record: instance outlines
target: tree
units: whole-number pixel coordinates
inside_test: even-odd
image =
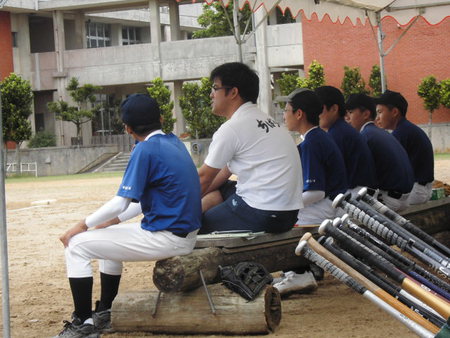
[[[171,95],[171,91],[165,86],[161,78],[158,77],[151,81],[152,86],[146,89],[150,95],[150,96],[156,100],[161,110],[161,114],[163,119],[162,130],[167,134],[172,132],[174,128],[174,124],[177,120],[173,117],[173,113],[174,103],[170,99]]]
[[[441,85],[437,81],[435,77],[431,75],[424,78],[422,80],[418,87],[418,95],[423,99],[424,103],[424,107],[429,113],[429,137],[431,140],[432,133],[431,129],[432,119],[432,115],[434,111],[440,106],[441,97],[440,96]]]
[[[318,61],[314,60],[313,60],[309,67],[307,83],[306,87],[312,90],[314,90],[319,87],[324,85],[325,83],[324,67]],[[298,83],[301,84],[303,83]]]
[[[440,102],[444,107],[449,108],[450,108],[450,77],[449,79],[445,79],[440,82]]]
[[[85,84],[80,86],[77,78],[74,77],[70,79],[69,84],[66,88],[76,105],[77,106],[71,106],[66,102],[62,100],[58,101],[50,102],[47,104],[49,111],[54,113],[56,118],[65,121],[74,123],[77,130],[77,144],[82,144],[81,135],[81,129],[82,125],[92,120],[94,116],[94,109],[93,105],[96,100],[95,94],[102,89],[102,87],[89,84]]]
[[[182,91],[183,95],[180,98],[180,105],[182,109],[182,113],[186,121],[188,130],[193,137],[198,138],[211,138],[214,133],[225,120],[224,118],[212,114],[211,109],[211,100],[210,96],[212,83],[208,78],[202,78],[200,82],[186,82],[183,84]]]
[[[13,73],[3,80],[0,84],[2,111],[3,135],[3,142],[11,141],[16,143],[16,160],[20,169],[20,156],[19,149],[22,142],[29,139],[32,134],[31,124],[28,118],[32,112],[33,93],[32,92],[30,83]]]
[[[282,73],[281,78],[277,80],[282,95],[287,95],[297,88],[308,88],[314,90],[319,87],[325,85],[324,68],[317,60],[313,60],[309,67],[308,74],[308,78],[302,78],[295,74],[289,73]]]
[[[365,94],[369,93],[365,87],[365,82],[362,77],[360,71],[359,67],[351,68],[347,66],[344,66],[344,76],[342,82],[341,87],[343,94],[346,99],[352,94],[358,94],[360,93]]]
[[[369,79],[369,87],[372,89],[371,94],[372,96],[377,97],[381,96],[382,92],[381,83],[381,73],[380,68],[377,64],[372,67],[371,73]]]
[[[203,29],[193,32],[193,39],[202,38],[225,36],[233,35],[232,21],[233,15],[233,3],[229,1],[229,5],[225,8],[220,2],[216,1],[209,5],[203,5],[203,13],[198,17],[197,21]],[[244,32],[247,23],[251,18],[252,13],[247,3],[239,13],[239,21],[241,32]]]

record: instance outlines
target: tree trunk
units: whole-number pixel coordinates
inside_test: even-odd
[[[219,277],[218,270],[218,266],[232,265],[244,261],[253,261],[263,264],[269,272],[294,269],[298,267],[309,265],[308,261],[302,257],[296,256],[295,251],[299,237],[281,242],[277,244],[271,243],[267,243],[246,247],[236,248],[236,251],[231,251],[224,248],[220,248],[214,247],[194,250],[191,254],[183,256],[177,256],[156,262],[153,272],[153,281],[157,288],[164,292],[171,292],[193,290],[201,285],[201,278],[199,272],[201,270],[206,283],[213,283],[218,281]]]
[[[239,295],[231,291],[219,283],[208,287],[215,310],[215,314],[212,313],[205,290],[201,287],[189,292],[162,294],[158,303],[158,290],[142,291],[121,293],[116,298],[112,307],[112,329],[121,332],[130,332],[134,331],[171,334],[266,334],[276,329],[281,321],[281,303],[280,296],[277,290],[270,286],[262,290],[259,296],[254,301],[248,301]]]

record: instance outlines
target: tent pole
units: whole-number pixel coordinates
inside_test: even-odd
[[[387,89],[385,73],[384,59],[385,55],[383,47],[384,34],[382,30],[381,17],[380,12],[376,12],[376,23],[378,27],[377,33],[378,47],[380,62],[380,66],[381,86],[381,90],[383,94]]]
[[[3,135],[2,114],[1,91],[0,89],[0,163],[0,229],[2,269],[2,306],[3,328],[3,338],[10,338],[10,314],[9,291],[9,282],[8,259],[7,233],[6,220],[5,191],[5,169],[6,163],[4,163],[4,148]]]
[[[239,8],[239,0],[234,0],[233,3],[233,12],[234,32],[235,34],[238,47],[238,52],[239,62],[243,62],[242,43],[242,39],[240,29],[240,25],[238,16]]]

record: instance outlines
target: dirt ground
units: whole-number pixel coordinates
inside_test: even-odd
[[[14,338],[33,337],[49,337],[58,333],[62,327],[62,320],[69,319],[72,309],[72,301],[66,277],[62,243],[58,241],[58,236],[68,227],[95,210],[114,195],[120,182],[120,177],[105,178],[6,183],[7,213],[9,256],[11,333]],[[316,291],[310,294],[292,296],[282,302],[282,321],[277,331],[271,335],[275,337],[331,337],[414,337],[415,335],[394,319],[332,277],[326,276]],[[153,262],[125,263],[120,291],[153,288],[152,276]],[[450,183],[450,159],[436,161],[436,179]],[[98,277],[95,281],[94,300],[99,296]],[[128,334],[127,337],[146,336],[157,336],[148,334]],[[107,337],[124,337],[124,335],[112,334]],[[50,204],[39,204],[44,200],[48,200]]]

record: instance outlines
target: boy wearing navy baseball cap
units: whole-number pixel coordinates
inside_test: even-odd
[[[122,118],[127,132],[138,142],[132,153],[116,196],[95,212],[67,230],[60,238],[65,248],[66,266],[74,303],[72,322],[67,322],[63,330],[57,337],[97,337],[99,333],[110,328],[110,309],[119,287],[123,261],[136,261],[159,260],[178,255],[184,255],[192,252],[201,220],[200,184],[196,168],[183,143],[173,134],[164,134],[161,129],[161,119],[159,106],[153,98],[144,94],[134,94],[125,99],[121,105]],[[91,259],[100,259],[99,266],[101,281],[101,295],[94,312],[92,310],[92,291],[93,281],[91,263]],[[142,213],[143,217],[140,223],[116,224],[132,218]]]
[[[414,186],[411,192],[408,200],[409,204],[419,204],[424,203],[430,199],[432,192],[432,183],[434,180],[434,154],[431,141],[423,130],[406,119],[406,115],[408,107],[408,102],[400,93],[393,91],[387,90],[376,100],[377,118],[377,122],[381,128],[393,130],[392,135],[394,135],[406,150],[414,172]]]

